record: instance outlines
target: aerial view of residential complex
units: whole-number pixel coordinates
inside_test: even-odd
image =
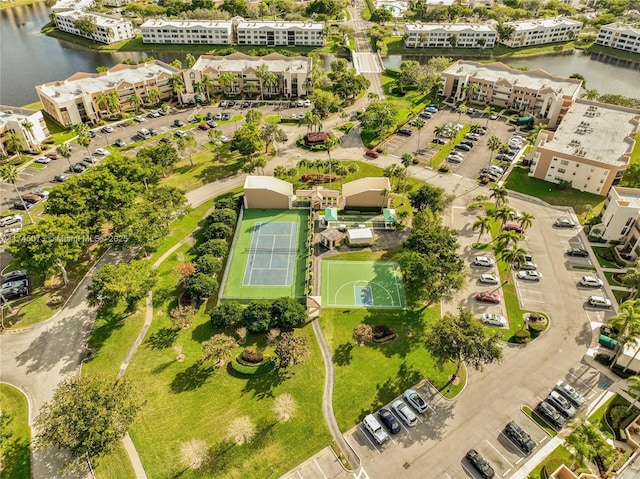
[[[0,0],[0,477],[10,479],[223,479],[640,479],[640,0]]]

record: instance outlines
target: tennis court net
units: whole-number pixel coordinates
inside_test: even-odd
[[[298,249],[286,248],[246,248],[245,251],[247,253],[297,253]]]

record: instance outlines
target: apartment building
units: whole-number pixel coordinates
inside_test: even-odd
[[[51,8],[51,12],[54,13],[65,11],[79,10],[86,10],[94,5],[94,0],[58,0]]]
[[[135,37],[132,23],[126,19],[99,14],[90,13],[78,10],[72,10],[70,11],[62,11],[54,13],[54,20],[57,28],[62,31],[90,39],[97,42],[108,44],[115,43]],[[82,25],[83,21],[93,25],[93,27],[87,28]]]
[[[326,41],[324,31],[325,27],[324,23],[311,21],[305,22],[294,21],[290,22],[278,21],[251,21],[239,20],[235,27],[236,43],[239,45],[262,46],[324,46]]]
[[[629,188],[613,186],[608,193],[606,202],[601,215],[602,219],[602,223],[593,227],[591,231],[597,230],[602,238],[611,241],[621,241],[621,243],[626,243],[633,239],[630,250],[634,249],[640,238],[640,225],[636,225],[640,215],[640,189],[636,188]]]
[[[141,26],[141,30],[143,43],[160,44],[199,44],[228,45],[232,43],[233,33],[233,28],[232,21],[208,20],[173,20],[153,19],[145,21]]]
[[[483,64],[472,61],[459,60],[442,73],[443,95],[455,102],[469,101],[511,109],[535,117],[552,128],[558,124],[571,104],[578,98],[582,84],[580,80],[554,76],[542,70],[534,70],[522,71],[513,69],[502,63]]]
[[[102,5],[106,6],[115,7],[122,7],[127,5],[133,1],[131,0],[101,0]]]
[[[119,64],[104,73],[77,73],[65,80],[46,83],[35,87],[45,111],[56,121],[63,126],[68,127],[84,122],[94,122],[115,112],[110,110],[105,100],[107,95],[115,95],[120,110],[128,110],[136,107],[130,100],[133,95],[140,97],[145,104],[156,103],[169,99],[173,96],[171,77],[182,71],[158,60],[136,65]],[[150,97],[149,92],[153,90],[160,92]]]
[[[541,130],[537,137],[532,157],[529,176],[555,183],[568,182],[573,188],[595,194],[606,196],[612,187],[618,184],[629,163],[640,121],[640,110],[593,102],[577,100],[568,109],[561,122],[555,131]]]
[[[494,48],[497,38],[497,31],[492,26],[484,24],[466,23],[452,24],[422,23],[405,23],[405,31],[403,38],[405,46],[409,48],[444,48],[448,47],[467,48]]]
[[[227,94],[240,94],[250,91],[254,93],[259,93],[260,78],[256,75],[257,69],[260,65],[266,65],[270,73],[274,74],[277,80],[274,84],[264,86],[264,96],[273,96],[296,97],[309,94],[307,88],[312,69],[312,58],[299,56],[289,57],[276,53],[260,57],[254,57],[241,53],[235,53],[225,56],[201,55],[191,69],[183,71],[185,88],[182,97],[183,103],[195,102],[197,85],[206,77],[210,79],[215,88]],[[228,85],[220,83],[220,76],[224,73],[230,73],[233,77],[233,83]]]
[[[640,53],[640,28],[628,24],[618,23],[612,23],[601,27],[597,37],[595,43],[607,47],[614,48],[635,53]]]
[[[15,133],[21,139],[24,146],[24,151],[31,153],[39,153],[41,150],[40,145],[49,135],[49,131],[45,122],[41,111],[16,107],[0,105],[0,145],[4,145],[10,133]]]
[[[583,27],[583,23],[574,20],[562,18],[511,22],[505,24],[514,27],[514,33],[510,38],[499,40],[505,45],[512,48],[516,48],[553,43],[566,42],[577,39],[579,34]]]

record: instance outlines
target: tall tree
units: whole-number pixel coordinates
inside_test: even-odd
[[[472,226],[473,231],[479,230],[479,234],[477,242],[479,243],[482,235],[487,232],[491,232],[491,227],[493,220],[491,217],[484,215],[482,216],[478,215],[476,220]]]
[[[489,161],[489,165],[493,159],[495,152],[499,150],[502,146],[502,141],[499,137],[494,135],[489,138],[487,142],[487,147],[490,151],[491,153]]]
[[[265,144],[265,153],[267,152],[270,145],[277,141],[281,142],[286,141],[287,136],[285,132],[278,125],[274,123],[267,122],[262,125],[260,129],[260,137]]]
[[[522,212],[519,218],[517,218],[517,223],[521,228],[526,229],[530,228],[532,225],[535,218],[535,216],[530,213],[526,212]]]
[[[102,307],[114,307],[120,301],[126,302],[128,312],[133,312],[138,302],[145,296],[155,283],[156,279],[155,271],[151,270],[148,262],[139,260],[128,263],[120,263],[116,265],[108,264],[104,265],[94,274],[91,284],[88,288],[87,298],[90,305]]]
[[[295,413],[298,408],[297,402],[295,400],[289,393],[283,393],[275,398],[273,407],[273,411],[275,414],[278,421],[282,422],[286,422],[290,420],[295,414]]]
[[[508,270],[509,266],[515,264],[523,264],[526,260],[526,251],[522,248],[516,246],[514,247],[501,249],[498,254],[501,260],[506,263],[505,270]]]
[[[207,361],[212,360],[216,366],[220,366],[224,364],[226,360],[230,358],[234,349],[237,347],[237,343],[235,339],[230,336],[223,334],[216,334],[202,344],[204,359]]]
[[[640,285],[640,259],[634,265],[634,267],[627,270],[627,271],[622,278],[622,283],[627,287],[632,288],[632,292],[630,298],[634,300],[637,296]]]
[[[85,148],[88,154],[90,154],[89,147],[92,142],[91,134],[88,125],[80,123],[74,126],[74,131],[77,136],[75,140],[79,145]]]
[[[500,361],[502,357],[502,350],[499,344],[499,336],[483,326],[479,319],[475,317],[471,311],[460,308],[457,315],[446,313],[439,321],[435,322],[431,329],[427,334],[425,346],[437,362],[438,366],[442,368],[448,363],[453,362],[456,367],[452,380],[458,376],[463,362],[477,370],[482,370],[484,365]]]
[[[617,327],[620,332],[618,336],[618,344],[615,351],[614,357],[611,363],[611,369],[615,365],[619,356],[624,350],[625,346],[630,345],[636,345],[636,340],[640,335],[640,300],[627,300],[620,306],[618,314],[609,321],[612,325]]]
[[[308,340],[306,336],[297,336],[292,332],[284,332],[276,347],[275,351],[280,363],[280,367],[287,368],[294,365],[303,363],[308,354]]]
[[[444,189],[425,183],[417,190],[409,194],[409,199],[411,206],[419,212],[427,209],[438,213],[443,211],[446,206],[450,203],[451,199],[447,194],[446,196]]]
[[[105,376],[93,374],[69,377],[60,384],[54,393],[52,401],[44,403],[33,426],[39,431],[36,441],[37,448],[55,447],[67,451],[71,459],[65,463],[65,469],[76,470],[84,469],[86,462],[100,457],[113,450],[133,423],[144,402],[142,395],[134,383],[125,377],[115,379]]]
[[[508,191],[504,185],[497,186],[497,185],[491,188],[490,198],[494,199],[496,208],[499,208],[506,205],[508,202],[507,197],[508,199]]]
[[[176,143],[179,151],[184,154],[186,152],[191,166],[194,167],[193,158],[193,153],[198,145],[197,141],[194,136],[188,135],[184,135],[186,136],[179,137]]]
[[[24,210],[27,214],[32,225],[34,222],[30,212],[20,192],[17,187],[17,183],[20,177],[20,171],[15,165],[5,164],[0,167],[0,178],[8,183],[12,184],[17,195],[22,205]]]

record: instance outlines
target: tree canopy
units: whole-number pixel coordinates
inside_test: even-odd
[[[436,212],[441,212],[449,202],[449,198],[445,194],[444,189],[432,186],[428,184],[424,184],[417,190],[408,195],[411,206],[417,210],[422,211],[426,209]]]
[[[147,261],[137,260],[128,263],[106,264],[94,274],[91,284],[88,288],[88,300],[91,305],[102,307],[112,307],[121,301],[127,302],[127,311],[133,311],[139,300],[143,298],[153,286],[156,280],[155,271],[151,270]]]

